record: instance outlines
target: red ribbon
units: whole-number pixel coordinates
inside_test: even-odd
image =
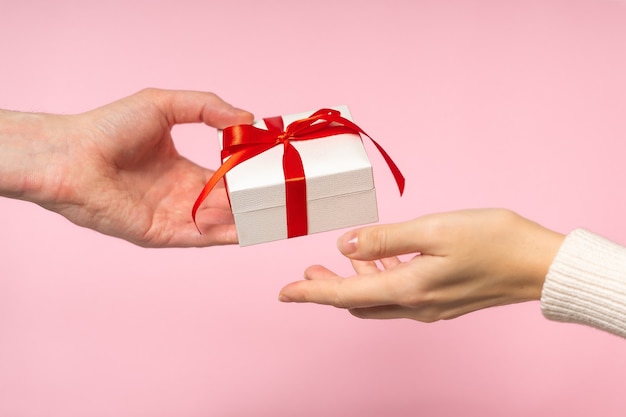
[[[283,122],[281,117],[264,119],[268,130],[257,128],[251,125],[237,125],[228,127],[223,130],[223,141],[222,160],[226,159],[205,185],[193,206],[192,217],[197,228],[196,214],[201,204],[218,182],[229,170],[243,162],[260,154],[279,144],[284,144],[283,166],[286,188],[287,225],[289,238],[307,234],[307,215],[306,182],[302,161],[298,151],[290,142],[294,141],[309,140],[341,134],[363,134],[369,138],[383,156],[393,174],[401,195],[404,190],[405,180],[399,169],[383,148],[358,126],[351,121],[341,116],[339,111],[331,109],[321,109],[307,118],[294,121],[283,130]]]

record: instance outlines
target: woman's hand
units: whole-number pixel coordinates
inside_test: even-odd
[[[311,266],[305,272],[306,280],[292,283],[282,289],[279,299],[286,302],[312,302],[348,309],[353,315],[364,318],[409,318],[425,322],[454,318],[473,311],[489,307],[539,299],[547,271],[564,237],[510,211],[501,209],[484,209],[429,215],[403,223],[365,227],[347,233],[338,240],[339,250],[352,261],[357,275],[343,279],[321,265]],[[413,255],[409,261],[401,261],[398,256],[409,254]]]

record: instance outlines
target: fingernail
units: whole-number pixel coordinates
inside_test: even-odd
[[[356,252],[357,248],[358,238],[356,232],[348,232],[338,239],[338,247],[341,252],[346,255],[352,254],[352,253]]]

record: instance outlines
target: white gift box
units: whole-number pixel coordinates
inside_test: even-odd
[[[372,167],[359,134],[340,134],[316,139],[291,142],[300,154],[306,179],[308,234],[355,226],[378,221],[378,216]],[[279,145],[239,164],[226,173],[225,179],[239,239],[240,246],[244,246],[288,238],[286,209],[285,180],[282,162],[284,147]],[[285,127],[294,121],[312,116],[314,111],[281,116]],[[342,117],[352,121],[347,105],[332,108],[339,111]],[[256,128],[267,129],[264,120],[253,123]],[[219,131],[219,139],[222,144],[222,131]]]

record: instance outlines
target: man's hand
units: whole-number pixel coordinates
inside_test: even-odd
[[[149,89],[84,114],[68,116],[6,112],[0,113],[0,148],[6,150],[5,157],[0,156],[0,162],[5,162],[6,180],[0,184],[0,195],[32,201],[61,214],[76,224],[147,247],[187,247],[237,243],[237,238],[232,215],[223,186],[214,190],[202,206],[199,216],[200,235],[191,219],[191,208],[195,199],[212,173],[183,157],[175,149],[171,134],[174,125],[182,123],[202,123],[217,128],[252,122],[253,115],[228,104],[212,93]]]

